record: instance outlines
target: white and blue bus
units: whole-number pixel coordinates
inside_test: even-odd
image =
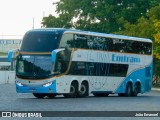
[[[110,94],[117,94],[120,96],[137,96],[138,93],[143,93],[151,91],[152,82],[153,58],[152,41],[149,39],[125,36],[84,31],[60,28],[44,28],[42,29],[36,29],[28,31],[25,35],[22,42],[21,46],[19,50],[10,51],[8,54],[8,58],[10,62],[13,58],[16,58],[16,91],[19,93],[33,93],[34,96],[38,98],[51,97],[61,94],[65,97],[85,97],[92,93],[95,96],[107,96]]]

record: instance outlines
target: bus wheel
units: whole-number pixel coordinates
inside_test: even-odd
[[[37,98],[44,98],[46,95],[42,93],[33,93],[33,95]]]
[[[134,90],[131,95],[135,97],[138,95],[139,91],[140,88],[138,83],[137,82],[134,86]]]
[[[51,98],[53,98],[57,95],[53,93],[50,93],[46,95],[48,96],[46,97]]]
[[[78,97],[84,97],[88,96],[88,91],[89,87],[88,89],[88,83],[87,82],[83,82],[80,87],[80,91],[78,93]]]
[[[94,96],[99,97],[106,97],[110,94],[106,93],[93,93]]]
[[[126,91],[125,96],[129,97],[130,95],[131,97],[132,89],[131,83],[128,83],[126,87]]]
[[[70,93],[66,94],[63,94],[64,97],[69,98],[75,98],[77,96],[78,90],[78,84],[76,82],[72,82],[71,86],[70,87]]]

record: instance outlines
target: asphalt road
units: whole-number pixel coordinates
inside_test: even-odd
[[[16,93],[14,84],[0,84],[0,111],[121,111],[125,113],[125,111],[160,111],[160,91],[152,91],[148,93],[142,94],[138,94],[138,97],[120,97],[117,95],[110,95],[107,97],[95,97],[92,95],[86,98],[65,98],[61,95],[58,96],[52,99],[46,98],[42,99],[38,99],[36,98],[31,94],[26,93],[22,94]],[[82,118],[76,117],[64,117],[60,119],[68,120],[73,119],[73,120],[77,119],[81,120],[86,119],[90,120],[95,119],[102,119],[107,120],[105,119],[117,120],[117,119],[117,117],[93,117],[95,118],[87,117],[80,117]],[[137,118],[141,120],[146,119],[150,120],[151,119],[155,120],[160,118],[158,117],[136,117],[138,118],[131,117],[120,117],[122,118],[118,118],[119,119],[128,120],[137,119]],[[39,120],[44,119],[52,119],[50,118],[38,118]],[[7,118],[10,119],[22,119],[20,118]],[[54,117],[54,119],[59,119],[59,117]],[[0,118],[0,119],[4,119],[5,118]],[[37,118],[33,118],[31,119],[35,119]]]

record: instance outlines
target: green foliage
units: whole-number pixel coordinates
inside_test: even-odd
[[[155,46],[156,50],[155,48],[155,54],[156,58],[160,59],[160,21],[158,21],[155,23],[155,27],[156,33],[154,36],[156,45]]]
[[[42,23],[44,27],[54,27],[58,28],[59,27],[64,28],[62,27],[69,28],[71,27],[70,23],[66,23],[67,18],[68,20],[67,16],[64,16],[60,15],[60,17],[56,18],[55,16],[49,15],[48,17],[44,17]]]
[[[7,53],[0,52],[0,56],[7,56]]]
[[[157,32],[157,24],[155,27],[155,23],[159,24],[157,23],[160,19],[160,5],[153,7],[149,10],[148,11],[146,14],[146,17],[143,16],[138,19],[137,18],[137,22],[133,24],[130,23],[121,18],[121,21],[119,22],[122,22],[124,27],[124,29],[118,32],[116,32],[117,34],[121,34],[133,36],[142,37],[149,38],[153,40],[155,40],[154,37],[155,39],[154,34],[158,33]]]
[[[117,34],[121,34],[131,36],[135,36],[140,37],[153,39],[153,36],[155,32],[155,28],[153,24],[153,21],[150,20],[145,18],[142,16],[143,17],[139,18],[135,24],[130,24],[129,22],[125,21],[124,24],[124,30],[118,32],[114,32]]]
[[[146,13],[150,8],[158,3],[159,0],[59,0],[61,1],[57,3],[57,14],[59,14],[58,18],[50,15],[50,16],[44,18],[42,24],[46,27],[57,27],[74,28],[93,31],[104,32],[110,33],[115,32],[121,31],[121,30],[125,29],[124,26],[123,22],[120,22],[122,19],[130,24],[135,24],[137,21],[137,19],[143,16],[146,18]]]

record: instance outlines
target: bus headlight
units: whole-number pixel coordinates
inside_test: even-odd
[[[19,86],[23,86],[23,84],[19,82],[17,82],[15,83]]]
[[[44,84],[43,87],[47,87],[51,85],[53,83],[51,82]]]

